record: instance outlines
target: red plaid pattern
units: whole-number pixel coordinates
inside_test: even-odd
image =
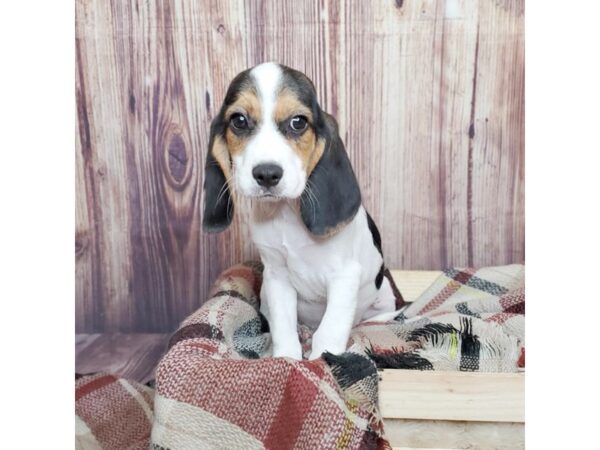
[[[77,378],[75,387],[76,441],[76,449],[122,449],[137,450],[147,449],[153,420],[153,390],[133,381],[129,381],[104,373],[101,373]]]
[[[213,298],[183,322],[182,326],[171,340],[171,347],[157,368],[156,388],[157,396],[155,422],[151,443],[156,448],[210,448],[325,449],[381,449],[390,447],[382,436],[382,423],[372,398],[347,392],[340,387],[329,366],[323,359],[312,361],[297,361],[285,358],[247,359],[248,355],[265,356],[270,352],[270,343],[260,328],[257,293],[260,287],[260,267],[251,264],[234,267],[223,273],[211,292]],[[173,413],[177,406],[185,404],[181,411],[196,416],[193,429],[172,431],[173,426],[187,418]],[[224,431],[217,441],[211,437],[216,426]]]
[[[144,386],[106,374],[100,374],[79,378],[76,383],[76,445],[81,449],[201,449],[389,449],[389,445],[383,436],[383,424],[377,408],[377,375],[374,362],[383,367],[399,367],[438,370],[514,371],[524,365],[524,267],[519,265],[473,269],[454,269],[446,271],[414,303],[390,315],[388,322],[360,323],[352,332],[348,352],[339,356],[328,355],[314,361],[271,358],[271,345],[267,322],[258,314],[261,277],[260,265],[250,263],[233,267],[222,274],[213,287],[210,300],[186,319],[170,340],[170,349],[158,365],[153,409],[152,403],[154,392]],[[312,331],[302,325],[299,330],[304,349],[309,351]]]

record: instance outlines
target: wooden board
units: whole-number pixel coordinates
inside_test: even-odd
[[[238,72],[260,62],[275,60],[305,72],[314,80],[322,106],[336,117],[363,192],[363,202],[380,228],[388,267],[407,269],[435,269],[453,266],[475,266],[524,262],[523,152],[524,90],[523,0],[468,0],[380,1],[208,0],[192,1],[76,0],[76,93],[77,99],[76,148],[76,332],[168,332],[205,300],[211,283],[225,267],[257,256],[249,237],[246,212],[237,216],[231,229],[218,236],[201,233],[202,184],[209,125],[221,103],[228,83]]]
[[[390,270],[392,276],[405,301],[412,302],[418,298],[442,273],[441,271],[420,271],[398,270]]]
[[[433,372],[387,369],[380,372],[379,396],[382,416],[386,419],[409,419],[505,422],[524,422],[524,373],[481,373],[459,372]],[[155,366],[166,349],[169,334],[93,334],[76,336],[76,372],[81,373],[105,371],[144,383],[153,378]]]
[[[525,423],[501,422],[457,421],[431,420],[399,419],[385,418],[384,423],[385,435],[393,448],[428,449],[470,449],[523,450],[525,446]]]
[[[105,334],[76,334],[75,349],[75,369],[77,373],[84,374],[102,371],[122,376],[129,379],[144,383],[154,378],[154,371],[159,360],[166,350],[170,334],[134,334],[109,333]]]
[[[494,373],[418,371],[385,369],[381,373],[381,382],[379,386],[379,393],[381,413],[384,418],[442,420],[500,422],[524,422],[524,373]]]

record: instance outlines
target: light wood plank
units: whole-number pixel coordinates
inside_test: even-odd
[[[379,394],[381,411],[384,418],[391,418],[507,422],[524,422],[524,373],[437,372],[402,370],[382,370]]]
[[[404,419],[397,419],[385,418],[384,423],[385,435],[392,447],[435,449],[439,448],[458,449],[468,448],[506,450],[523,450],[525,446],[525,423],[501,422],[459,421]]]
[[[76,372],[83,374],[104,371],[143,383],[153,379],[156,366],[161,356],[165,353],[170,334],[127,334],[112,333],[108,334],[76,334]]]
[[[405,301],[412,302],[418,298],[442,273],[441,271],[420,271],[398,270],[390,270],[393,278]]]

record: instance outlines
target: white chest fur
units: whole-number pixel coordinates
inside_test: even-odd
[[[251,225],[252,238],[260,253],[266,272],[289,282],[297,292],[297,310],[300,321],[314,328],[318,325],[326,309],[328,293],[332,280],[347,277],[350,283],[358,282],[357,299],[348,299],[348,309],[354,309],[352,320],[353,324],[382,311],[382,304],[393,306],[393,297],[385,285],[379,292],[375,286],[374,280],[382,265],[382,257],[373,242],[373,238],[368,228],[366,212],[362,206],[351,222],[333,236],[325,238],[315,237],[308,232],[299,215],[297,204],[293,202],[277,204],[264,204],[254,209]]]

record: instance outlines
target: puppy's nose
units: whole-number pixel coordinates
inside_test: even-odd
[[[265,187],[269,188],[277,185],[282,177],[283,173],[283,169],[279,166],[275,164],[261,164],[254,167],[252,171],[253,176],[259,185]]]

